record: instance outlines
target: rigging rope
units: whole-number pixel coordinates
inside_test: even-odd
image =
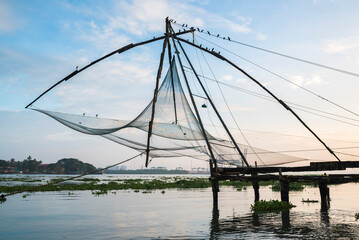
[[[31,192],[35,190],[50,186],[58,184],[64,182],[82,177],[88,175],[100,172],[119,165],[134,159],[139,156],[140,156],[145,152],[142,152],[138,154],[125,160],[115,164],[108,166],[104,168],[98,169],[97,170],[86,173],[76,176],[65,179],[60,180],[55,182],[53,182],[46,184],[37,186],[23,190],[18,191],[0,195],[0,200],[1,198],[3,199],[6,197],[21,193],[26,192]]]
[[[314,113],[297,107],[300,107],[311,110],[319,112],[338,117],[346,119],[353,121],[359,122],[359,120],[357,119],[351,118],[344,116],[328,112],[313,108],[287,101],[283,101],[285,102],[289,105],[292,105],[292,108],[309,113],[315,115],[329,119],[340,122],[350,125],[359,127],[359,125],[333,118],[316,113]],[[200,76],[205,79],[212,81],[231,88],[235,90],[240,91],[245,93],[274,103],[279,103],[270,97],[263,94],[259,93],[253,91],[238,87],[237,86],[222,82],[205,76],[199,75]],[[188,72],[193,72],[191,71],[185,70]]]
[[[311,94],[339,108],[356,116],[359,116],[357,113],[349,109],[326,98],[318,94],[313,91],[306,88],[272,71],[266,68],[259,65],[254,62],[243,57],[221,46],[206,39],[199,36],[198,37],[216,46],[221,49],[230,53],[240,58],[245,61],[250,63],[265,71],[270,73],[275,76],[289,83],[294,85]]]
[[[359,77],[359,74],[357,73],[352,72],[344,70],[337,68],[331,67],[327,65],[322,64],[307,60],[299,58],[285,54],[274,51],[259,47],[249,44],[234,40],[228,37],[220,37],[220,34],[214,35],[216,34],[211,34],[209,31],[203,32],[203,30],[197,32],[204,34],[224,40],[231,42],[233,42],[244,46],[259,50],[273,54],[284,57],[294,60],[302,62],[320,67],[335,71],[349,75],[356,77]],[[173,23],[176,25],[184,29],[194,29],[193,27],[191,28],[177,23]],[[197,30],[199,30],[198,27]]]
[[[252,146],[249,142],[248,140],[240,128],[233,114],[225,97],[221,87],[220,86],[218,81],[215,75],[206,58],[205,57],[203,52],[201,52],[202,56],[204,59],[211,73],[214,78],[221,93],[222,97],[223,98],[227,108],[237,128],[241,134],[245,141],[251,149],[260,162],[262,162],[266,167],[266,165],[262,160],[256,153]],[[196,39],[195,39],[197,44],[198,44]]]

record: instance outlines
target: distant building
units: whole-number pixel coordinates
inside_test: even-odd
[[[108,169],[109,170],[120,170],[119,166],[115,166]]]
[[[127,170],[127,167],[123,165],[124,166],[120,166],[119,170]]]

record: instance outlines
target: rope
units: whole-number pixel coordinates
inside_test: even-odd
[[[358,114],[353,111],[349,110],[349,109],[338,104],[314,92],[300,85],[295,83],[284,77],[274,72],[251,61],[233,52],[214,43],[208,40],[197,35],[195,36],[197,36],[203,40],[208,42],[240,58],[243,60],[248,62],[258,67],[259,68],[272,74],[283,80],[287,81],[287,82],[296,86],[309,93],[314,95],[319,98],[330,103],[331,104],[344,110],[356,116],[359,116],[359,114]]]
[[[344,116],[313,108],[302,105],[287,101],[285,101],[288,105],[292,105],[292,108],[305,112],[322,117],[336,121],[350,125],[358,127],[359,125],[345,121],[330,117],[316,113],[306,110],[300,108],[303,108],[319,112],[333,116],[342,118],[347,119],[353,121],[359,122],[359,120],[357,119],[351,118]],[[204,76],[198,75],[203,78],[217,83],[228,87],[238,91],[266,100],[274,103],[278,103],[278,102],[267,96],[263,94],[252,91],[242,88],[226,83]],[[188,72],[192,72],[187,70],[186,70]]]
[[[274,51],[259,47],[249,44],[234,40],[229,37],[223,37],[219,35],[221,34],[212,34],[208,31],[203,32],[203,29],[201,32],[197,27],[198,32],[204,34],[224,40],[231,42],[233,42],[244,46],[259,50],[273,54],[284,57],[294,60],[309,64],[324,68],[342,73],[356,77],[359,77],[359,74],[357,73],[352,72],[348,71],[322,64],[303,59],[292,56]],[[195,28],[191,28],[186,25],[182,24],[174,23],[176,25],[184,29],[186,28],[190,29],[194,29]]]
[[[141,153],[136,155],[121,162],[108,166],[105,168],[97,169],[97,170],[86,173],[76,176],[65,179],[58,181],[42,185],[37,186],[23,190],[18,191],[0,195],[0,199],[5,199],[5,197],[11,196],[17,194],[25,192],[31,192],[38,189],[45,187],[54,185],[67,181],[79,178],[87,175],[92,174],[109,169],[110,168],[124,163],[134,159],[135,158],[143,154],[145,152],[141,152]]]
[[[222,97],[230,114],[237,128],[241,134],[243,138],[248,145],[255,154],[255,155],[261,163],[262,162],[266,167],[266,165],[259,156],[258,156],[253,148],[240,128],[231,110],[223,92],[221,87],[220,86],[219,82],[216,77],[213,71],[204,55],[202,51],[201,52],[203,57],[214,79],[217,84],[218,88],[220,91]],[[197,40],[196,41],[197,43]]]

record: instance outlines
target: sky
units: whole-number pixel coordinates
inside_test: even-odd
[[[359,74],[359,56],[358,1],[313,0],[283,1],[215,1],[205,0],[171,1],[167,0],[127,1],[34,1],[0,0],[0,159],[24,160],[29,155],[48,164],[65,157],[73,157],[100,167],[116,163],[138,153],[101,137],[82,135],[37,112],[25,109],[26,105],[52,85],[73,71],[112,51],[130,43],[135,43],[163,35],[166,17],[188,25],[242,42]],[[200,33],[196,33],[195,38],[198,43],[217,51],[244,69],[283,100],[334,114],[315,112],[337,120],[330,119],[298,110],[298,114],[331,147],[345,153],[339,156],[346,160],[356,160],[359,152],[358,116],[335,106],[299,87],[303,87],[355,113],[359,113],[358,99],[359,78],[274,55]],[[79,114],[129,120],[135,118],[152,98],[162,43],[156,42],[114,56],[87,70],[56,88],[37,101],[34,106],[42,109]],[[248,141],[254,146],[274,151],[284,151],[323,148],[301,124],[279,105],[221,85],[225,100],[214,82],[208,81],[208,86],[215,101],[229,127],[236,128],[237,123]],[[209,55],[203,55],[187,47],[189,54],[197,69],[204,67],[203,74],[228,84],[268,96],[265,92],[236,70]],[[207,167],[207,163],[186,159],[154,159],[150,166],[181,167]],[[325,151],[308,152],[293,152],[292,155],[319,160],[336,160]],[[144,157],[126,164],[129,169],[141,168],[144,163]],[[242,59],[251,61],[298,85],[292,84]],[[237,129],[233,129],[233,134],[240,143],[246,141]],[[206,124],[213,120],[202,110]],[[168,67],[168,61],[164,62],[164,73]],[[207,103],[199,98],[198,105]],[[187,38],[193,40],[190,34]]]

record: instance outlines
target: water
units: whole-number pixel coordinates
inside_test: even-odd
[[[359,184],[350,183],[341,185],[330,186],[331,205],[328,211],[321,211],[320,203],[301,203],[302,198],[320,200],[319,189],[307,186],[303,192],[290,192],[290,201],[297,206],[288,212],[280,213],[256,214],[250,213],[250,205],[253,201],[254,194],[252,187],[242,191],[237,191],[230,187],[221,187],[218,209],[213,209],[211,189],[177,190],[166,190],[163,195],[160,190],[147,194],[130,191],[114,191],[107,195],[95,196],[89,191],[78,191],[71,195],[67,191],[36,193],[23,199],[22,194],[9,197],[5,203],[0,205],[0,239],[256,239],[359,239],[359,222],[355,221],[354,214],[359,211]],[[269,187],[260,187],[260,199],[280,199],[279,192],[273,192]],[[110,177],[106,175],[95,177],[104,178]],[[124,177],[139,178],[133,175]],[[123,177],[117,175],[112,178]]]

